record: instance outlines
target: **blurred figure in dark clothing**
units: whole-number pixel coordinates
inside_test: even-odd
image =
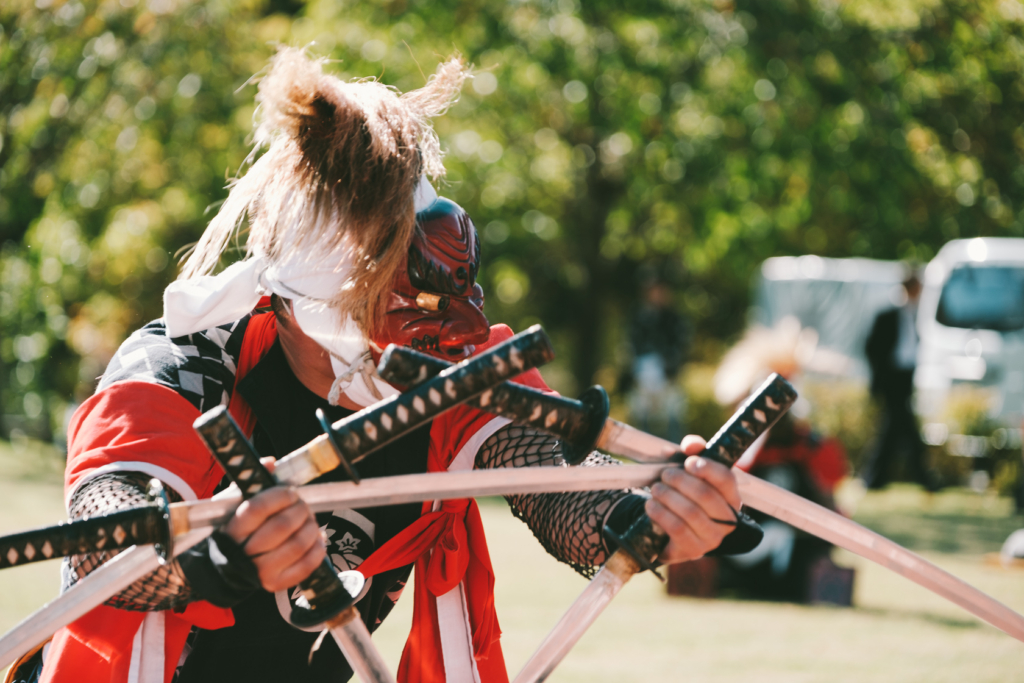
[[[738,590],[744,597],[801,602],[830,602],[843,605],[851,605],[852,593],[842,589],[838,595],[829,596],[822,584],[823,577],[826,584],[834,586],[845,570],[832,564],[830,558],[832,546],[829,542],[799,530],[764,513],[752,510],[751,514],[765,529],[765,540],[751,552],[728,558],[722,565],[720,588]],[[760,449],[744,457],[736,467],[836,512],[834,490],[849,471],[846,453],[840,441],[833,437],[824,437],[811,429],[810,425],[787,412],[771,430]]]
[[[831,559],[832,545],[766,514],[751,510],[765,531],[763,541],[748,553],[720,559],[707,557],[672,567],[669,572],[669,592],[675,594],[712,596],[724,591],[746,598],[846,605],[852,604],[853,570],[837,566]],[[813,407],[804,397],[765,434],[750,446],[735,467],[835,511],[835,489],[850,469],[845,450],[838,439],[817,434],[807,420]],[[832,350],[818,347],[818,331],[803,327],[795,317],[784,317],[771,328],[756,326],[748,329],[741,340],[724,355],[714,379],[715,398],[720,404],[734,408],[774,372],[796,382],[802,373],[841,374],[849,367],[850,359]]]
[[[653,279],[645,284],[642,304],[632,319],[629,332],[631,360],[624,382],[629,393],[628,402],[632,422],[636,427],[675,442],[679,441],[684,434],[683,415],[686,405],[684,394],[677,385],[676,379],[687,358],[690,341],[690,331],[687,319],[673,307],[670,287],[662,280]]]
[[[866,343],[865,349],[871,372],[871,393],[881,406],[881,425],[876,442],[867,460],[862,476],[865,486],[870,489],[882,489],[893,480],[895,467],[901,453],[905,453],[908,473],[912,480],[931,490],[937,488],[936,476],[927,468],[925,447],[921,439],[918,424],[912,408],[913,381],[919,340],[916,320],[917,308],[922,286],[916,275],[911,273],[903,284],[905,300],[901,305],[881,312],[876,318]]]

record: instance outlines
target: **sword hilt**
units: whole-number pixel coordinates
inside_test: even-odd
[[[160,544],[163,556],[171,545],[171,530],[169,524],[168,509],[151,496],[151,504],[116,511],[101,515],[91,516],[0,537],[0,569],[66,556],[127,548],[134,545]]]
[[[554,355],[549,339],[540,326],[536,325],[485,352],[445,369],[436,376],[401,394],[379,402],[333,424],[328,432],[301,449],[278,461],[276,472],[279,480],[294,484],[303,484],[344,463],[349,467],[374,451],[434,418],[449,409],[483,394],[496,384],[550,361]],[[391,345],[382,353],[381,366],[386,366],[398,347]]]
[[[232,417],[225,406],[218,406],[199,417],[193,426],[232,481],[241,489],[243,499],[248,499],[269,488],[279,485],[278,481],[261,463],[258,455]],[[354,599],[338,576],[330,559],[326,556],[323,561],[299,586],[302,596],[308,603],[310,607],[297,606],[292,609],[291,621],[302,628],[322,623],[353,605]]]
[[[467,403],[473,407],[498,415],[509,417],[514,421],[557,436],[563,441],[563,456],[569,464],[574,465],[582,461],[594,450],[610,410],[607,394],[601,385],[588,388],[577,401],[505,380]],[[387,381],[401,386],[412,387],[419,386],[451,366],[445,361],[405,347],[395,347],[386,357],[382,357],[378,372]]]
[[[757,439],[772,426],[795,402],[798,396],[796,390],[787,380],[777,373],[773,373],[737,410],[732,416],[708,442],[701,456],[711,459],[731,467]],[[677,462],[684,462],[687,456],[681,453],[672,458]]]
[[[764,383],[736,412],[708,442],[700,455],[731,467],[760,435],[766,432],[795,402],[797,393],[790,383],[778,374],[773,374]],[[619,550],[628,554],[644,569],[655,570],[655,563],[668,541],[668,536],[652,522],[648,515],[644,514],[620,536],[605,527],[605,535]],[[671,459],[682,464],[688,456],[679,453]]]

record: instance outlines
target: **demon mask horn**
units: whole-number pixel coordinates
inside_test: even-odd
[[[311,59],[299,49],[285,48],[279,51],[259,84],[257,142],[250,159],[266,148],[245,174],[232,183],[228,197],[183,266],[181,278],[188,280],[212,273],[234,234],[247,227],[247,253],[267,264],[259,273],[261,288],[318,299],[340,319],[352,318],[368,334],[380,325],[386,295],[404,259],[415,230],[414,192],[424,175],[436,178],[444,174],[438,140],[431,126],[431,118],[443,113],[457,96],[467,73],[458,56],[442,64],[423,88],[403,94],[374,80],[346,82],[322,72],[323,60]],[[268,274],[278,276],[278,286],[267,286]],[[311,278],[308,274],[326,273],[327,277]]]

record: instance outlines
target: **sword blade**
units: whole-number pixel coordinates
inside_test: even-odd
[[[363,479],[360,484],[341,482],[311,485],[299,488],[298,493],[315,512],[331,511],[340,507],[357,508],[480,496],[628,488],[648,485],[658,480],[668,465],[635,465],[619,467],[584,468],[551,467],[432,473]],[[160,559],[150,546],[136,546],[123,552],[82,579],[67,591],[42,607],[0,638],[0,671],[28,650],[49,638],[52,634],[158,568]],[[228,519],[241,501],[239,494],[216,499],[171,505],[171,518],[175,533],[174,552],[175,556],[200,541]]]
[[[5,669],[24,653],[45,641],[59,629],[84,615],[110,598],[157,569],[162,561],[152,545],[130,547],[94,571],[63,593],[23,620],[0,639],[0,670]],[[174,548],[175,553],[182,552],[212,533],[212,526],[185,535],[176,541]]]
[[[956,604],[972,614],[1024,643],[1024,617],[996,599],[887,538],[812,502],[747,473],[735,469],[742,499],[745,504],[887,568]]]
[[[328,629],[358,678],[365,683],[395,683],[395,679],[391,674],[379,652],[372,642],[370,633],[355,607],[350,607],[327,622]]]
[[[418,474],[363,479],[359,485],[349,482],[339,482],[302,487],[298,492],[316,513],[333,510],[339,505],[352,508],[373,507],[415,502],[489,496],[629,488],[647,486],[657,481],[663,471],[673,464],[583,468],[555,467],[511,468]]]
[[[676,454],[682,452],[679,445],[648,433],[608,417],[596,443],[599,449],[642,463],[659,463],[664,462]]]
[[[627,468],[531,468],[414,474],[364,479],[359,484],[349,481],[304,486],[298,490],[300,496],[317,512],[331,511],[339,507],[364,508],[457,498],[642,487],[654,483],[668,464],[631,466]],[[172,534],[177,539],[193,530],[210,530],[226,522],[241,502],[239,495],[229,495],[220,498],[177,503],[170,505]],[[34,542],[38,550],[52,534],[75,534],[77,527],[98,519],[108,520],[107,526],[121,518],[132,519],[137,512],[147,519],[155,512],[147,506],[119,511],[108,517],[62,522],[53,526],[0,537],[0,553],[15,546],[21,555],[25,555],[26,539]],[[82,542],[73,546],[66,554],[78,554],[112,549],[110,545],[99,545]],[[62,557],[63,553],[37,551],[31,562]],[[147,536],[138,534],[135,546],[151,538],[159,540],[161,533],[153,532]],[[106,536],[113,539],[117,534],[111,533]]]
[[[641,569],[626,553],[616,552],[595,575],[587,587],[577,598],[534,653],[512,683],[529,683],[545,680],[576,644],[590,626],[600,615],[629,579]]]
[[[891,570],[943,597],[1011,636],[1024,642],[1024,617],[992,597],[898,544],[836,513],[788,491],[740,470],[734,469],[744,504]],[[612,424],[601,434],[601,448],[620,455],[648,462],[663,460],[666,453],[679,452],[674,443],[609,420]]]
[[[418,502],[498,495],[511,495],[643,487],[656,482],[664,470],[675,465],[665,463],[616,467],[573,468],[565,467],[511,468],[414,474],[362,479],[359,484],[349,481],[307,485],[296,489],[300,496],[315,512],[328,512],[340,507],[357,509]],[[219,526],[229,519],[242,500],[236,495],[217,499],[172,504],[172,518],[177,519],[175,534],[179,535],[189,530]]]

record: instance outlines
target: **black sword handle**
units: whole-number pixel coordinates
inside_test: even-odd
[[[778,374],[773,374],[736,412],[712,438],[700,455],[731,467],[754,441],[772,426],[790,408],[797,398],[797,393],[790,383]],[[649,516],[645,514],[638,519],[620,536],[606,526],[603,532],[619,549],[627,553],[643,568],[656,572],[654,563],[668,542],[668,536],[654,525]],[[673,457],[675,462],[683,462],[688,456],[683,453]]]
[[[83,518],[0,537],[0,569],[66,556],[127,548],[133,545],[157,543],[166,548],[170,546],[170,531],[165,510],[156,503]]]
[[[553,359],[553,351],[549,339],[539,326],[534,326],[483,353],[446,369],[438,375],[406,392],[383,400],[331,425],[322,420],[326,435],[278,460],[276,472],[281,480],[294,484],[303,484],[341,465],[357,483],[358,477],[353,465],[377,449],[428,422],[447,410],[483,394],[495,384]],[[391,344],[383,353],[381,365],[385,365],[396,347]]]
[[[550,341],[540,326],[536,325],[483,353],[446,369],[431,380],[337,422],[332,427],[332,441],[342,453],[338,454],[351,464],[357,462],[375,450],[453,407],[482,394],[497,383],[550,361],[555,356]],[[380,365],[386,364],[387,360],[397,347],[390,345],[384,352]]]
[[[219,406],[198,417],[193,426],[230,478],[241,490],[243,499],[248,499],[267,489],[278,485],[277,480],[261,463],[258,455],[232,417],[225,406]],[[309,605],[308,609],[298,606],[292,609],[291,621],[302,628],[322,623],[351,606],[354,600],[339,578],[330,559],[326,556],[322,563],[298,586]]]
[[[731,467],[761,435],[777,422],[794,404],[798,396],[797,391],[786,379],[774,372],[736,411],[730,418],[708,442],[701,456],[711,459]],[[682,463],[688,456],[681,453],[673,457],[674,461]]]
[[[589,388],[576,401],[505,380],[466,404],[485,411],[512,418],[515,422],[558,436],[563,441],[563,455],[570,466],[580,463],[594,450],[610,410],[607,392],[599,385]],[[382,359],[378,371],[382,378],[391,383],[408,387],[418,386],[452,366],[445,361],[405,347],[395,347]]]

